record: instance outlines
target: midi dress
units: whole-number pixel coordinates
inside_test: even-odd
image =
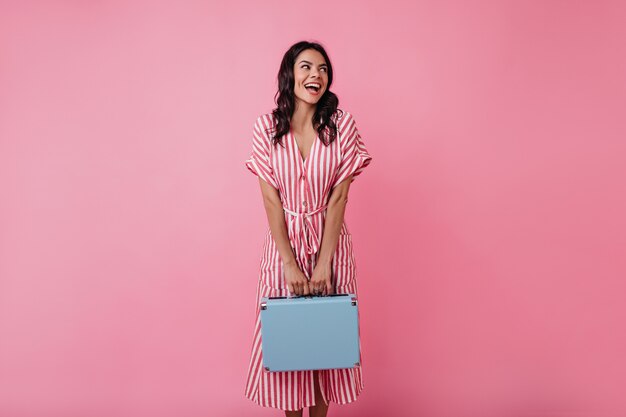
[[[281,144],[273,145],[271,141],[276,125],[272,113],[259,116],[254,124],[251,156],[244,162],[247,169],[278,190],[285,214],[289,240],[298,265],[309,280],[312,276],[321,244],[328,200],[333,188],[352,174],[352,181],[370,164],[371,158],[357,129],[354,118],[349,112],[339,109],[333,115],[339,133],[331,144],[325,146],[318,135],[311,146],[310,154],[303,160],[292,130],[283,136]],[[291,296],[285,281],[282,261],[269,227],[263,243],[256,299],[256,315],[253,339],[244,396],[261,406],[293,411],[316,405],[314,381],[313,370],[276,372],[266,371],[262,365],[262,354],[260,308],[261,297]],[[318,379],[321,393],[325,403],[345,404],[356,400],[364,387],[362,374],[363,358],[361,353],[360,365],[349,369],[318,370]],[[334,293],[357,293],[356,268],[351,235],[344,220],[331,266]]]

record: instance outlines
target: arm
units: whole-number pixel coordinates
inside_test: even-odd
[[[285,274],[285,278],[290,292],[300,295],[302,294],[309,295],[307,279],[297,265],[295,257],[289,241],[287,228],[284,215],[285,216],[279,194],[279,191],[260,178],[259,179],[263,201],[271,233],[276,245],[283,263],[283,267]]]
[[[321,291],[325,289],[327,294],[332,293],[332,262],[337,246],[340,232],[344,221],[345,209],[347,204],[349,188],[352,181],[352,175],[349,175],[339,184],[334,187],[329,198],[327,213],[325,220],[323,236],[318,258],[311,281],[311,290],[317,289]]]

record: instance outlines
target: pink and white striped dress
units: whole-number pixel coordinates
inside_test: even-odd
[[[292,131],[282,137],[283,145],[273,146],[271,140],[275,123],[271,113],[258,116],[253,131],[253,150],[245,165],[253,173],[278,190],[284,209],[289,239],[299,267],[309,279],[315,266],[322,238],[326,213],[326,205],[333,187],[351,175],[355,178],[368,166],[371,160],[357,129],[354,119],[349,112],[338,110],[333,116],[339,131],[338,137],[327,147],[317,136],[312,145],[309,155],[303,160]],[[314,376],[312,371],[267,372],[262,367],[261,329],[259,302],[263,296],[290,296],[285,282],[282,261],[268,226],[264,241],[260,265],[260,273],[257,291],[256,322],[244,396],[262,406],[278,408],[284,410],[296,410],[315,405]],[[354,401],[363,389],[362,370],[363,362],[361,357],[361,368],[318,370],[320,388],[325,402],[344,404]],[[344,221],[341,229],[337,247],[332,263],[333,284],[337,293],[357,293],[356,270],[351,235]]]

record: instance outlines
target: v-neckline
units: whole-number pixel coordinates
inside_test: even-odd
[[[298,154],[303,165],[306,164],[307,161],[319,137],[318,133],[310,146],[309,152],[305,158],[300,151],[296,137],[294,132],[292,128],[290,128],[290,133],[292,137],[296,147],[296,150]]]

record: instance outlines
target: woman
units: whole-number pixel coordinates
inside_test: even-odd
[[[332,85],[333,73],[329,58],[321,45],[303,41],[293,45],[284,55],[278,75],[279,90],[276,95],[277,109],[256,119],[253,135],[253,149],[245,167],[258,176],[269,225],[263,248],[257,298],[296,295],[343,293],[357,293],[351,235],[343,221],[350,184],[371,161],[350,113],[337,109],[338,97],[328,89]],[[285,410],[287,416],[302,416],[303,407],[310,407],[310,416],[326,416],[330,400],[341,405],[354,401],[363,389],[361,368],[308,371],[268,372],[262,366],[259,302],[257,302],[256,326],[245,392],[245,396],[260,405]]]

